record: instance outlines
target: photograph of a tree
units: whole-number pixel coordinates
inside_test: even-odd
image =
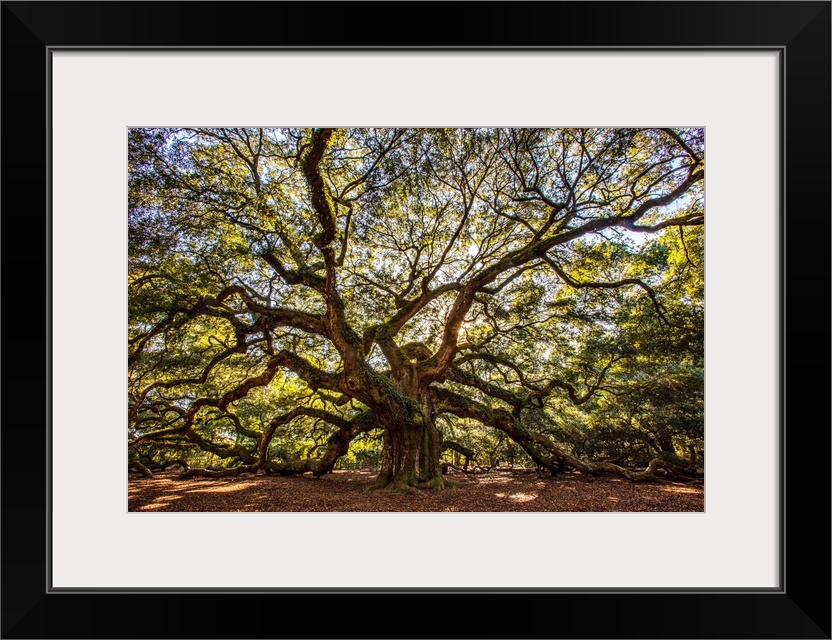
[[[156,469],[178,468],[180,478],[225,478],[257,473],[322,476],[338,469],[374,468],[374,489],[405,496],[453,485],[452,476],[506,466],[642,481],[702,477],[704,443],[704,131],[699,128],[463,128],[441,129],[373,128],[136,128],[129,130],[128,468],[151,477]]]

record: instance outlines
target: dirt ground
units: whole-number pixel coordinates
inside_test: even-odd
[[[554,477],[530,471],[498,470],[483,474],[450,473],[447,477],[458,484],[456,488],[417,495],[389,495],[366,491],[376,478],[372,471],[337,471],[319,478],[309,476],[245,475],[235,478],[194,478],[179,480],[177,470],[169,470],[148,478],[130,472],[128,479],[128,511],[197,512],[308,512],[313,511],[336,512],[599,512],[604,511],[637,512],[695,512],[704,510],[704,488],[702,483],[635,483],[615,477],[592,477],[575,473]]]

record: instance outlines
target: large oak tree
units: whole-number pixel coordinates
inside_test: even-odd
[[[445,486],[439,460],[444,448],[468,451],[450,436],[468,428],[495,430],[543,468],[614,472],[634,480],[651,478],[659,466],[680,467],[679,434],[691,442],[701,435],[703,315],[702,256],[704,137],[701,129],[132,129],[129,133],[129,449],[133,465],[143,469],[138,452],[171,450],[188,475],[219,476],[258,471],[325,474],[366,434],[381,433],[383,444],[377,486],[401,490]],[[193,452],[209,452],[216,464],[196,467]],[[290,446],[295,438],[313,439],[305,450]],[[639,472],[621,460],[650,462]],[[604,430],[629,429],[624,439]]]

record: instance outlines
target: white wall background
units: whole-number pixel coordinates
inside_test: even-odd
[[[53,575],[55,587],[321,586],[754,587],[778,584],[777,326],[778,62],[775,52],[720,52],[347,53],[343,52],[171,53],[133,52],[55,52],[53,61],[54,241],[54,386]],[[706,513],[306,514],[128,513],[126,481],[126,127],[155,125],[596,126],[706,126]],[[340,557],[338,574],[322,570],[334,545],[356,551]],[[95,466],[72,465],[92,448],[101,456]],[[227,553],[238,559],[214,565],[201,559]],[[738,455],[756,461],[753,474],[738,465]],[[440,571],[450,557],[466,572]],[[239,540],[249,541],[251,554],[240,553]]]

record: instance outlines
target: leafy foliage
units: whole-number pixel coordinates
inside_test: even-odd
[[[179,459],[190,475],[222,475],[246,472],[325,473],[335,467],[380,466],[387,481],[397,476],[412,484],[432,482],[439,458],[477,470],[505,463],[623,473],[659,458],[676,469],[700,465],[703,450],[704,220],[702,182],[704,174],[703,131],[696,129],[186,129],[132,129],[129,133],[129,444],[131,464],[157,466]]]

